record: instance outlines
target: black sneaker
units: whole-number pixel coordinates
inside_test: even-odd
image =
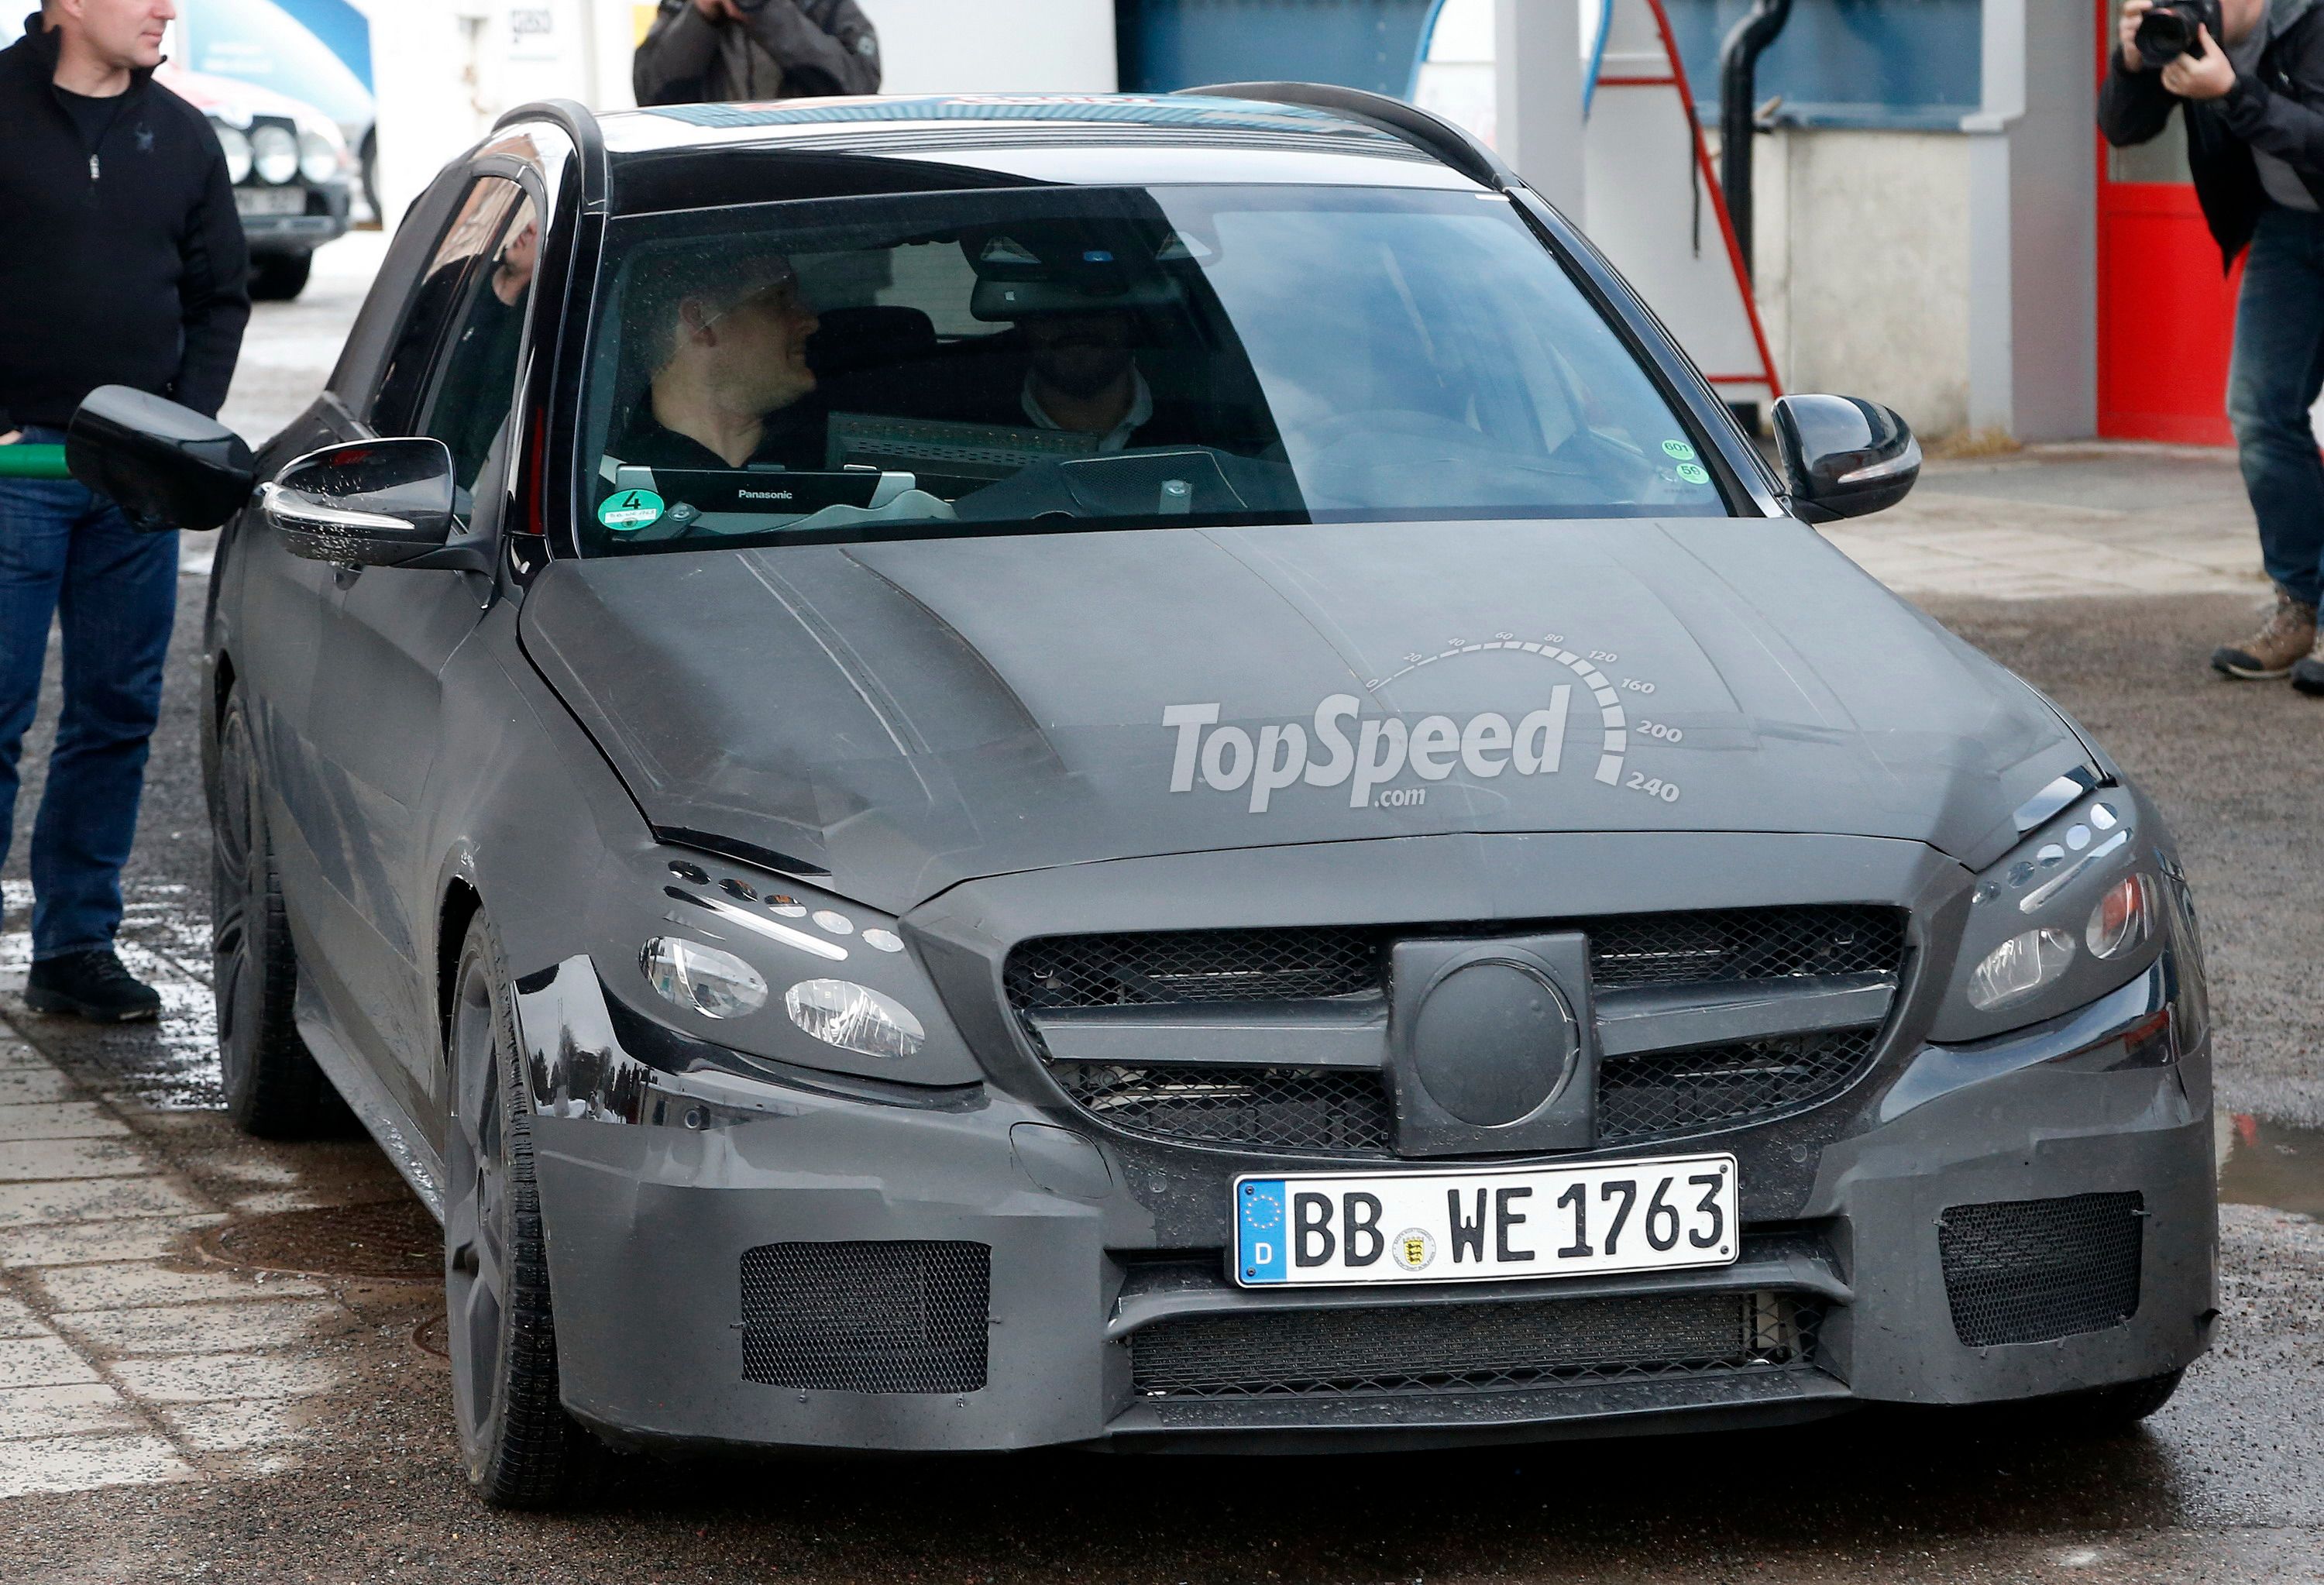
[[[2290,670],[2291,682],[2294,689],[2305,695],[2324,697],[2324,636],[2319,636],[2308,656],[2294,662]]]
[[[130,974],[112,950],[97,949],[32,963],[24,996],[29,1008],[42,1013],[67,1013],[97,1022],[126,1022],[157,1018],[161,1005],[159,993]]]

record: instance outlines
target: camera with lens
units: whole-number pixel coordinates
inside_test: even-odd
[[[2160,0],[2138,21],[2134,43],[2146,69],[2156,69],[2198,48],[2198,27],[2207,27],[2215,42],[2221,37],[2223,26],[2219,0]]]

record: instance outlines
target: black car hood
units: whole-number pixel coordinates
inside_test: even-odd
[[[524,597],[526,650],[608,755],[652,824],[772,850],[831,871],[835,890],[897,913],[967,878],[1141,855],[1446,833],[1695,830],[1852,834],[1923,840],[1977,868],[2007,849],[2013,810],[2087,752],[2070,728],[2031,689],[1884,590],[1806,528],[1787,521],[1628,519],[1117,531],[678,553],[551,564]],[[1545,751],[1563,697],[1563,735],[1554,765]]]

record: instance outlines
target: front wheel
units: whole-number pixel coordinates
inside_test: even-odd
[[[312,253],[288,254],[262,254],[252,257],[248,290],[254,301],[287,301],[296,299],[304,290],[311,274]]]
[[[246,711],[238,690],[229,694],[220,715],[212,797],[212,974],[223,1086],[227,1114],[242,1130],[262,1138],[294,1140],[323,1132],[341,1116],[337,1097],[294,1027],[297,967],[277,867],[265,821],[260,774]]]
[[[497,1507],[550,1507],[567,1497],[589,1448],[586,1434],[562,1409],[543,1227],[533,1169],[530,1110],[521,1074],[509,977],[490,926],[480,914],[469,926],[455,977],[447,1037],[451,1096],[447,1138],[445,1230],[448,1341],[459,1439],[470,1481],[481,1497]]]

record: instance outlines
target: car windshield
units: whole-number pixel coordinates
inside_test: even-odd
[[[584,548],[591,555],[1003,531],[1464,518],[1723,515],[1728,510],[1690,431],[1628,347],[1504,198],[1471,192],[1358,188],[1028,189],[778,204],[631,218],[613,231],[591,360]]]

